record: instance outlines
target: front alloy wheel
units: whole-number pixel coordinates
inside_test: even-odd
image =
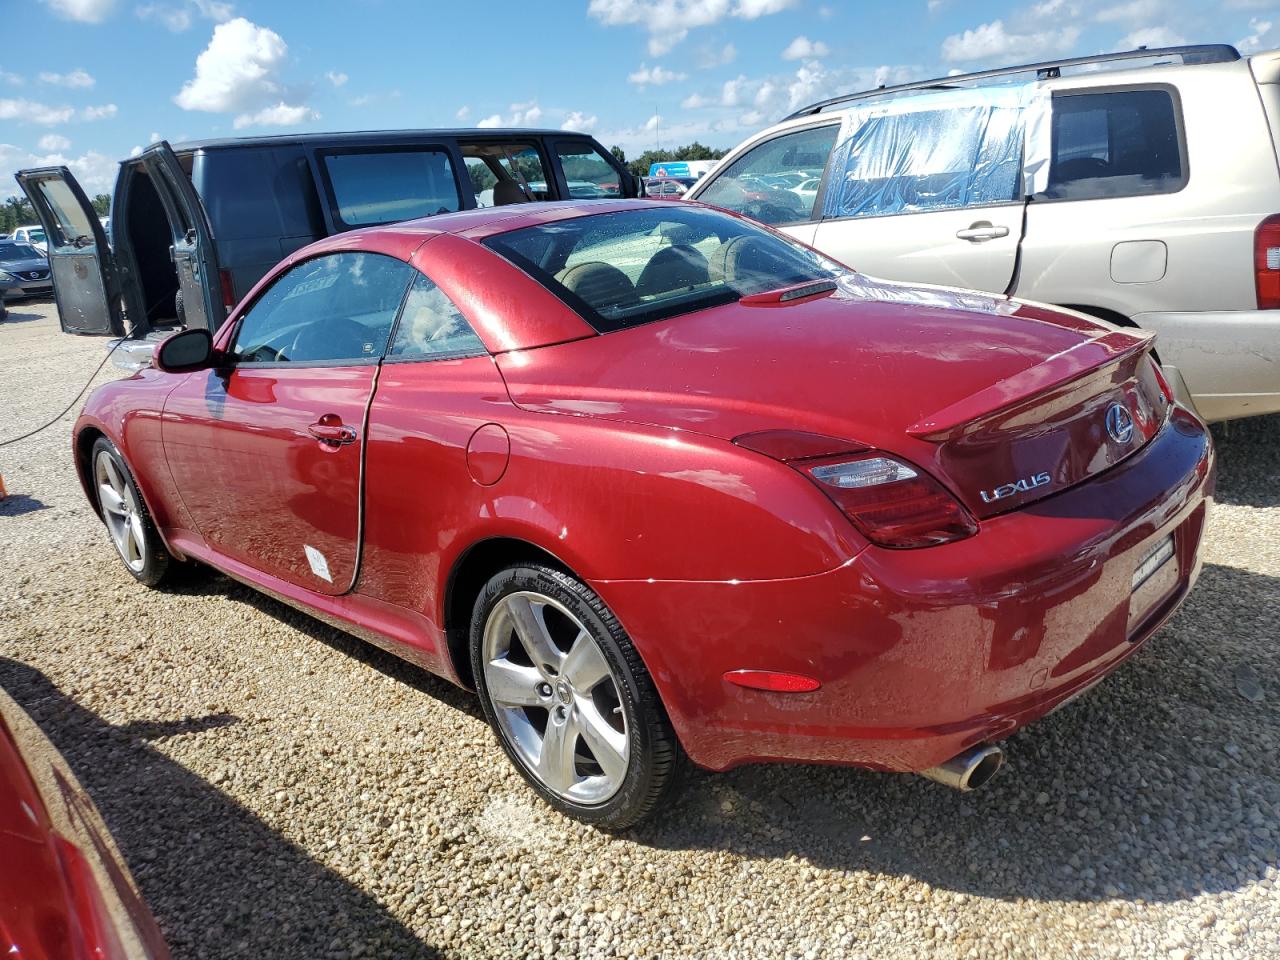
[[[479,599],[472,625],[472,663],[485,712],[501,743],[522,774],[545,799],[562,812],[605,828],[621,829],[647,816],[665,791],[676,766],[678,746],[647,672],[622,628],[592,590],[560,571],[531,566],[511,568],[493,577]]]
[[[164,580],[173,562],[149,514],[132,475],[118,451],[106,438],[99,438],[92,451],[92,474],[101,515],[119,556],[131,574],[145,585],[156,586]]]

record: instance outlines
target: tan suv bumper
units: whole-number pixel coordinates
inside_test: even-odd
[[[1132,318],[1135,324],[1158,334],[1156,350],[1163,365],[1174,368],[1185,384],[1200,415],[1208,422],[1280,412],[1280,311],[1255,311],[1138,314]]]

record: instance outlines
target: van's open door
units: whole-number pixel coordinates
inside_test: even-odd
[[[118,272],[102,226],[89,200],[68,169],[62,166],[22,170],[15,176],[32,204],[45,230],[54,291],[62,330],[69,333],[123,336],[125,331],[121,307]]]
[[[201,201],[167,141],[159,141],[143,151],[140,157],[164,205],[171,229],[173,262],[177,273],[186,327],[216,331],[226,318],[227,310],[222,301],[219,267],[211,230]]]

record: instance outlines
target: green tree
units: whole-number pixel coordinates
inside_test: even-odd
[[[723,157],[728,151],[710,148],[695,140],[693,143],[673,149],[651,150],[646,151],[628,164],[630,171],[637,176],[647,176],[650,166],[654,163],[663,163],[675,161],[700,160],[717,160]]]
[[[109,213],[111,205],[111,197],[106,194],[99,194],[94,196],[91,202],[95,213],[100,217],[106,217]]]

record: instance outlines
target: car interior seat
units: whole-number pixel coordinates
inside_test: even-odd
[[[594,261],[580,263],[561,271],[556,279],[569,291],[596,308],[616,306],[634,301],[636,294],[635,288],[630,280],[621,270],[607,263]]]
[[[528,202],[529,198],[519,184],[513,180],[498,180],[493,189],[493,202],[495,206]]]
[[[646,265],[635,285],[636,293],[640,296],[650,296],[706,283],[710,280],[707,258],[694,247],[682,243],[660,249]]]
[[[722,281],[735,290],[761,276],[767,276],[781,268],[785,274],[792,268],[778,262],[768,243],[761,238],[749,235],[738,235],[721,244],[711,255],[708,264],[711,279]]]

